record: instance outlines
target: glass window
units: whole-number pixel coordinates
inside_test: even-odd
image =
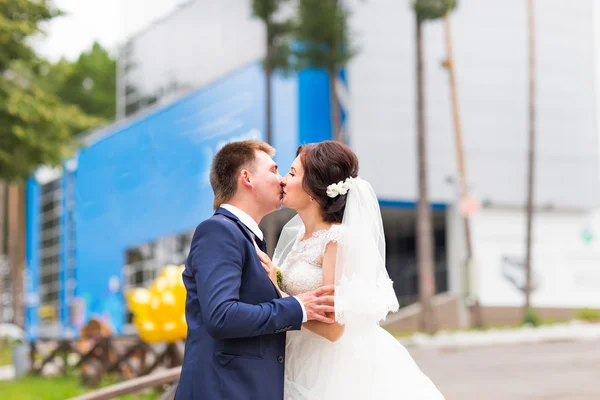
[[[143,287],[148,288],[164,266],[171,264],[176,265],[184,264],[189,252],[191,241],[194,231],[189,231],[178,235],[163,237],[153,242],[145,243],[135,247],[131,248],[126,251],[126,264],[124,270],[125,277],[124,292],[139,287]],[[128,323],[132,323],[132,316],[128,309],[126,317]]]
[[[410,209],[383,208],[382,212],[386,241],[386,264],[390,277],[394,282],[394,288],[401,307],[418,301],[419,285],[416,251],[416,210]],[[448,288],[446,253],[446,229],[444,212],[433,212],[432,219],[434,233],[436,293],[446,292]]]
[[[40,213],[40,305],[38,310],[40,321],[40,329],[42,329],[56,325],[59,319],[59,298],[60,284],[59,279],[60,267],[59,262],[61,253],[60,244],[60,220],[62,211],[62,207],[61,203],[63,195],[61,185],[61,178],[42,185],[41,184]]]

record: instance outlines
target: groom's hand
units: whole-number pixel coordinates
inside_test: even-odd
[[[313,320],[330,324],[335,323],[335,319],[331,317],[335,315],[334,302],[334,285],[326,285],[314,291],[300,294],[301,295],[294,296],[301,301],[306,311],[308,321]]]

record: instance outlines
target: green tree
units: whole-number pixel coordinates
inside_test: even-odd
[[[416,53],[416,96],[418,159],[418,185],[419,189],[417,213],[417,251],[419,286],[419,293],[422,310],[421,315],[421,328],[428,332],[434,332],[437,328],[437,323],[431,302],[431,298],[435,293],[434,254],[433,234],[432,230],[431,213],[427,190],[427,165],[426,138],[424,88],[423,45],[422,31],[424,22],[428,20],[434,20],[442,18],[449,12],[456,7],[456,0],[413,0],[412,4],[416,19],[415,27]]]
[[[288,0],[253,0],[252,7],[252,16],[259,19],[264,23],[265,29],[265,57],[263,63],[265,74],[266,100],[265,108],[266,114],[266,142],[272,145],[272,75],[277,70],[287,71],[290,67],[289,59],[290,55],[289,41],[292,28],[292,23],[288,20],[277,20],[277,14],[283,5]]]
[[[22,231],[19,227],[24,216],[22,205],[24,201],[24,190],[21,184],[32,174],[35,168],[41,165],[58,166],[77,146],[72,134],[85,130],[99,122],[96,118],[87,117],[77,106],[67,105],[49,89],[43,73],[48,71],[48,63],[38,57],[28,42],[32,36],[42,33],[40,25],[59,15],[59,11],[47,0],[0,0],[0,88],[0,209],[5,210],[7,197],[8,201],[8,239],[7,250],[13,286],[14,321],[22,327],[24,319],[23,284],[23,263],[21,258],[23,239]],[[4,287],[4,276],[0,276],[0,288]],[[0,226],[5,227],[5,221],[0,219]],[[13,184],[6,189],[6,182]],[[0,254],[4,246],[0,242]]]
[[[64,103],[76,105],[86,114],[109,120],[114,119],[116,111],[116,61],[99,43],[94,43],[91,49],[81,54],[74,63],[64,59],[51,66],[45,79],[53,86],[52,90]]]
[[[0,180],[21,182],[31,175],[34,169],[43,164],[55,166],[72,153],[76,144],[73,139],[73,132],[83,131],[98,123],[98,119],[86,116],[79,107],[65,104],[59,97],[48,90],[42,73],[47,65],[35,52],[28,43],[30,36],[41,33],[40,24],[48,21],[60,14],[48,0],[0,0],[0,44],[2,48],[0,55]]]
[[[335,140],[341,140],[341,115],[338,102],[338,96],[335,85],[337,73],[352,57],[356,53],[351,46],[347,21],[348,17],[348,12],[338,0],[299,0],[295,36],[300,43],[294,50],[298,69],[311,68],[323,69],[327,72],[329,77],[332,135]]]

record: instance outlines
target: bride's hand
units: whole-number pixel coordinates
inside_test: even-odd
[[[257,253],[264,269],[270,279],[277,288],[280,289],[277,280],[277,266],[275,266],[268,255],[257,248]]]

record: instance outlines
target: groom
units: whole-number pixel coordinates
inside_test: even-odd
[[[258,224],[265,215],[280,208],[282,195],[281,178],[273,160],[274,148],[260,141],[241,141],[225,145],[215,156],[211,167],[210,180],[214,193],[215,214],[196,228],[183,277],[187,290],[186,317],[188,328],[183,365],[175,400],[202,399],[212,400],[229,399],[283,400],[286,330],[300,330],[302,323],[312,319],[333,324],[333,319],[326,317],[325,312],[333,312],[333,286],[324,287],[314,292],[283,298],[266,274],[256,253],[256,247],[266,251],[262,233]]]

